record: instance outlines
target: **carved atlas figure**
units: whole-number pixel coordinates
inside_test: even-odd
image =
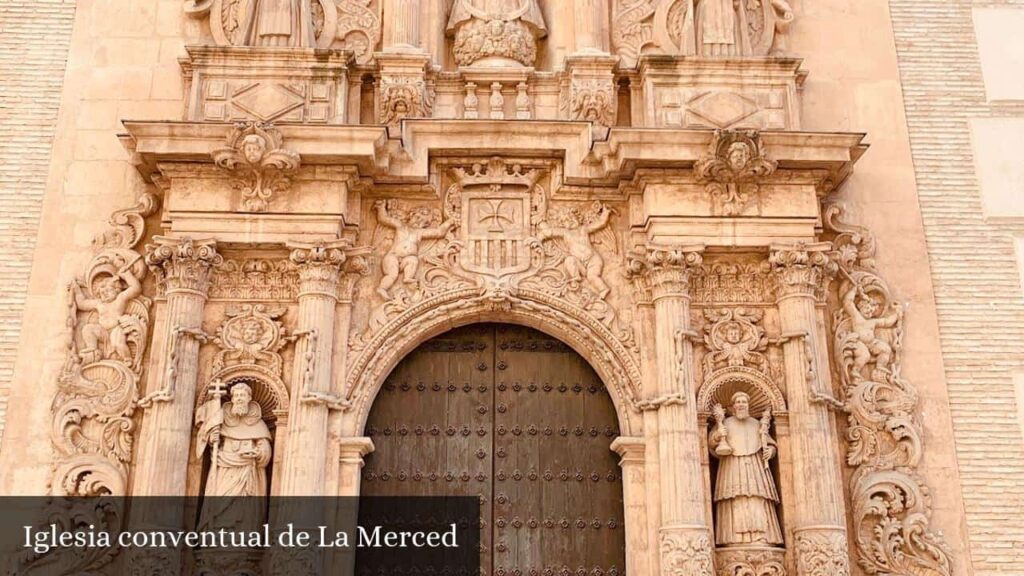
[[[776,444],[770,435],[771,412],[768,408],[760,420],[751,417],[749,410],[750,396],[744,392],[736,392],[732,397],[732,416],[727,416],[721,404],[714,407],[715,424],[709,436],[709,446],[713,455],[720,460],[714,494],[716,513],[715,531],[716,543],[721,546],[757,544],[766,545],[781,545],[783,541],[775,506],[780,501],[769,465],[776,452]]]
[[[591,235],[605,229],[614,210],[596,200],[592,206],[592,214],[589,218],[580,211],[574,208],[564,212],[564,226],[553,227],[546,222],[539,223],[538,240],[542,242],[552,239],[564,240],[566,254],[562,264],[571,285],[578,286],[585,280],[588,287],[602,300],[609,294],[610,288],[602,277],[605,263],[603,258],[595,248],[591,239]]]
[[[378,285],[377,291],[386,301],[392,299],[391,289],[401,275],[403,282],[414,287],[417,282],[417,274],[420,263],[420,243],[425,240],[444,238],[448,232],[455,224],[455,220],[449,219],[435,227],[430,226],[433,217],[430,211],[424,208],[408,210],[394,209],[395,215],[390,214],[388,203],[379,199],[374,204],[379,224],[394,230],[394,238],[390,248],[382,258],[382,269],[383,275]]]
[[[128,309],[132,300],[142,294],[142,284],[131,270],[133,262],[119,269],[116,274],[99,278],[94,283],[95,297],[87,296],[82,283],[76,280],[72,285],[75,305],[79,311],[96,311],[95,317],[82,326],[81,333],[84,346],[79,353],[84,362],[88,363],[106,359],[118,359],[130,364],[134,361],[128,343],[128,334],[144,330],[138,317],[130,313]]]

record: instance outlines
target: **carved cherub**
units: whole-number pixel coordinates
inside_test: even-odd
[[[891,371],[890,365],[893,354],[892,345],[884,338],[877,334],[878,329],[895,327],[903,318],[903,307],[897,302],[892,302],[889,313],[883,314],[879,301],[857,285],[852,285],[843,296],[843,308],[850,317],[850,330],[853,355],[853,364],[852,375],[861,376],[864,368],[873,360],[875,365],[872,375],[873,380],[883,380]]]
[[[577,209],[566,211],[566,225],[561,227],[552,227],[546,222],[540,222],[538,240],[542,242],[553,238],[562,239],[566,243],[567,253],[562,264],[571,285],[575,288],[585,279],[590,289],[602,300],[609,294],[610,288],[603,279],[604,259],[593,246],[591,235],[605,228],[608,224],[613,210],[599,201],[595,201],[592,206],[593,217],[589,219]]]
[[[127,312],[131,300],[142,294],[142,286],[140,280],[132,273],[130,264],[119,269],[116,276],[102,276],[93,283],[94,297],[89,297],[80,281],[76,280],[72,285],[74,304],[79,311],[96,311],[96,317],[82,326],[81,333],[84,347],[78,351],[83,362],[90,363],[106,359],[118,359],[130,364],[134,361],[128,345],[127,333],[140,327],[139,319]]]
[[[389,207],[385,201],[379,200],[372,205],[376,211],[379,224],[395,230],[395,237],[389,250],[384,256],[382,262],[383,275],[379,283],[377,291],[386,301],[393,298],[390,290],[401,273],[404,284],[414,285],[418,282],[417,273],[420,263],[420,245],[423,240],[444,238],[456,222],[452,219],[445,220],[440,226],[430,227],[432,216],[429,210],[418,209],[407,212],[403,211],[394,216],[389,213]]]

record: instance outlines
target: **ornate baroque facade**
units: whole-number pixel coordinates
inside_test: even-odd
[[[33,359],[14,378],[1,456],[1,493],[75,495],[358,495],[375,445],[370,426],[375,399],[404,358],[433,337],[478,322],[520,324],[558,339],[593,368],[614,408],[608,443],[620,459],[621,509],[625,565],[601,568],[603,574],[706,576],[958,575],[973,574],[924,243],[893,58],[862,74],[847,53],[876,50],[832,31],[865,28],[875,44],[892,43],[887,12],[860,6],[845,24],[847,2],[628,0],[457,0],[441,3],[412,0],[160,0],[152,14],[113,19],[98,2],[78,13],[68,78],[84,91],[64,93],[65,158],[55,159],[35,275],[40,287],[22,356]],[[131,574],[178,574],[180,558],[142,554],[70,558],[81,571],[115,566]],[[142,508],[126,519],[88,510],[74,521],[172,526],[183,518],[149,517]],[[232,483],[238,459],[254,461],[256,481]],[[110,62],[108,73],[84,72],[86,56]],[[517,573],[494,560],[493,574]]]

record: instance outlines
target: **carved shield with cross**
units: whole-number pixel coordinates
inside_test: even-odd
[[[461,264],[466,271],[497,277],[518,273],[528,270],[531,264],[529,241],[530,231],[530,190],[526,186],[503,184],[491,184],[483,186],[469,186],[462,191],[461,224],[464,246]]]

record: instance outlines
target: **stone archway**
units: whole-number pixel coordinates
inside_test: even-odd
[[[344,430],[347,436],[359,436],[365,426],[370,409],[386,377],[404,356],[428,339],[456,327],[482,322],[501,322],[522,325],[542,331],[569,345],[589,363],[605,384],[614,405],[622,436],[642,436],[642,420],[637,405],[640,388],[640,367],[636,352],[619,340],[611,330],[585,311],[543,292],[526,289],[517,290],[514,296],[506,292],[467,288],[447,292],[414,305],[392,319],[368,338],[365,346],[348,364],[345,401],[347,405]]]

